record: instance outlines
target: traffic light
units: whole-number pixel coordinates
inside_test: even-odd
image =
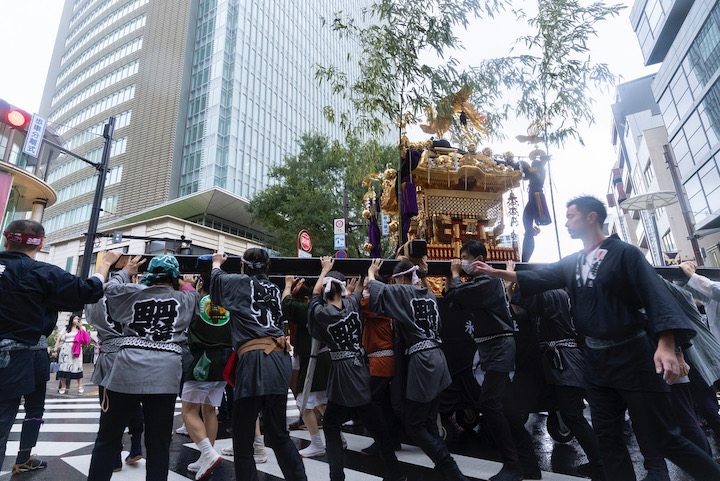
[[[24,111],[13,106],[0,98],[0,123],[5,124],[17,129],[26,129],[31,120],[31,115],[25,111]]]

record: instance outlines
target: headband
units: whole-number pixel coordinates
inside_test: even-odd
[[[34,236],[30,234],[26,234],[13,232],[9,232],[4,229],[3,234],[9,242],[31,246],[39,246],[44,242],[45,237]]]
[[[344,298],[348,293],[346,287],[346,282],[345,282],[333,277],[328,276],[323,278],[324,293],[327,294],[330,292],[332,282],[341,286],[342,292],[341,290],[341,294]]]
[[[420,280],[417,274],[418,269],[419,271],[419,267],[418,265],[414,265],[414,266],[407,270],[406,271],[395,274],[392,275],[393,278],[412,273],[412,285],[416,285],[420,284]]]
[[[292,289],[291,294],[292,296],[296,296],[300,289],[304,284],[305,280],[304,278],[301,278]]]
[[[257,270],[262,269],[266,266],[266,262],[252,262],[247,260],[243,257],[241,257],[242,262],[247,266],[252,269]]]

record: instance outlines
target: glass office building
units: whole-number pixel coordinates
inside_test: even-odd
[[[635,2],[631,16],[635,30],[641,43],[647,64],[663,61],[652,86],[654,95],[660,107],[677,163],[684,188],[691,205],[696,230],[720,227],[720,96],[720,1],[693,1],[648,0]]]
[[[345,0],[316,0],[308,3],[277,0],[66,0],[48,75],[40,111],[63,138],[66,147],[91,160],[100,161],[103,127],[109,116],[117,118],[110,162],[111,170],[105,190],[101,223],[129,216],[175,198],[217,187],[247,199],[267,185],[269,168],[297,151],[297,141],[302,134],[316,130],[332,138],[340,138],[339,128],[323,118],[323,106],[342,107],[326,86],[319,86],[313,75],[318,62],[342,65],[349,47],[323,24],[322,16],[334,12],[359,10],[362,3]],[[52,240],[75,235],[86,228],[97,179],[95,170],[77,159],[62,155],[50,168],[48,180],[58,193],[58,202],[46,211],[44,222]]]

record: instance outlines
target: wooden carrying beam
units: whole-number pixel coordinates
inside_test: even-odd
[[[270,265],[270,276],[278,276],[291,275],[307,277],[317,276],[321,269],[320,258],[272,257]],[[176,255],[182,273],[189,274],[207,272],[211,270],[211,261],[209,256],[183,255]],[[348,259],[335,259],[334,269],[348,275],[365,275],[372,259],[366,258],[350,258]],[[428,260],[428,274],[432,276],[443,276],[450,275],[450,260]],[[669,280],[680,280],[686,278],[678,266],[670,267],[655,267],[656,273]],[[229,256],[228,260],[223,265],[223,270],[230,273],[240,273],[242,263],[239,256]],[[720,281],[720,268],[698,267],[697,273],[712,280]],[[384,275],[391,275],[392,271],[398,260],[394,259],[385,259],[379,274]],[[546,265],[541,263],[528,263],[516,262],[516,270],[536,269]],[[121,269],[132,254],[126,254],[116,263],[115,268]],[[140,271],[143,273],[153,255],[141,255],[148,261],[141,266]],[[489,262],[493,267],[501,269],[505,267],[504,262]]]

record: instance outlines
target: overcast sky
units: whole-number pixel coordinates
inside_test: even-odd
[[[32,113],[38,110],[63,6],[63,0],[0,0],[0,9],[3,19],[3,27],[0,31],[0,44],[5,46],[3,54],[3,73],[0,77],[0,98]],[[616,155],[611,144],[611,126],[610,105],[613,101],[614,87],[604,92],[594,92],[596,124],[591,127],[582,126],[581,133],[585,147],[572,140],[561,150],[552,150],[552,174],[555,187],[556,210],[559,217],[559,229],[563,256],[580,249],[580,244],[570,239],[564,227],[564,204],[569,198],[582,194],[593,194],[604,200],[609,180],[610,171]],[[607,63],[613,73],[628,81],[657,71],[657,66],[644,67],[638,43],[628,18],[632,1],[624,1],[628,7],[619,16],[600,25],[598,38],[591,40],[590,47],[594,61]],[[524,34],[523,29],[510,15],[500,15],[495,20],[476,23],[462,37],[466,50],[457,56],[464,62],[472,64],[483,58],[506,56],[516,37]],[[527,155],[532,147],[514,142],[515,135],[525,133],[529,121],[522,120],[506,124],[505,134],[510,140],[504,143],[492,143],[491,147],[498,153],[510,150],[517,155]],[[554,229],[552,225],[541,228],[542,232],[536,239],[537,245],[533,261],[544,262],[557,260]],[[516,231],[522,239],[521,228]]]

